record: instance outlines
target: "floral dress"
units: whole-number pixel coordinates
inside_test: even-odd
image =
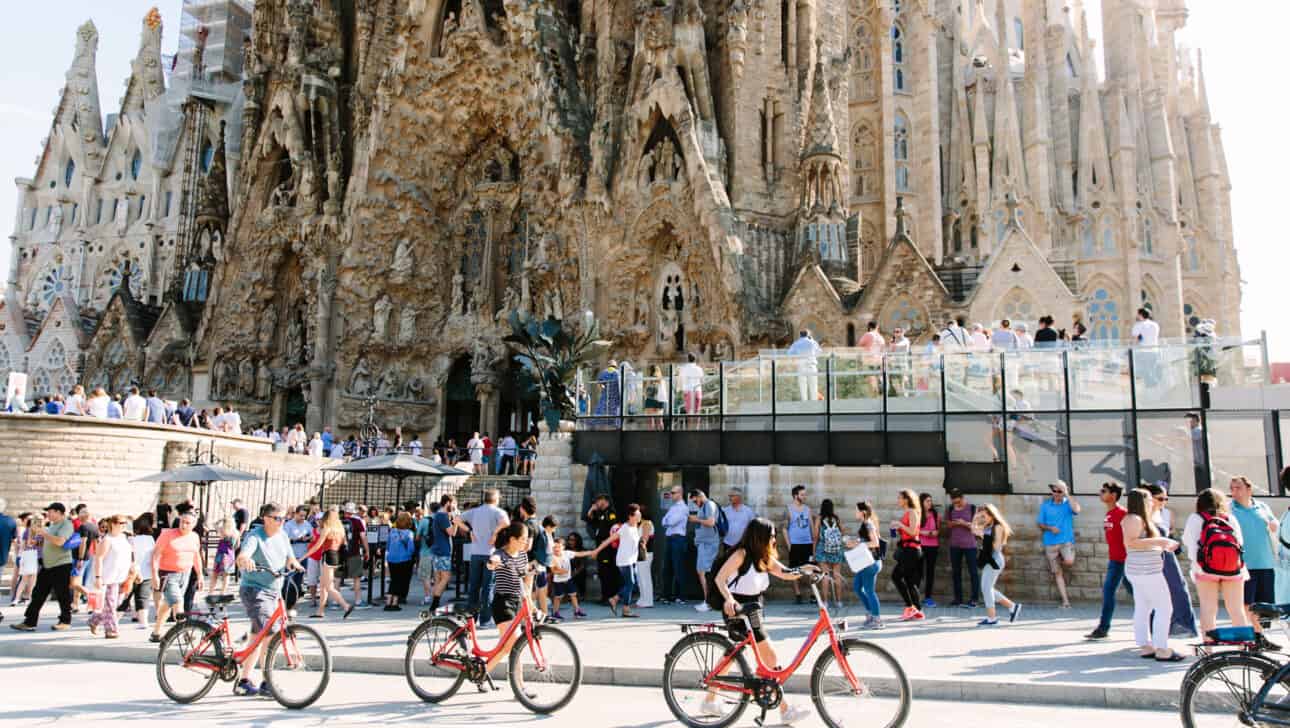
[[[227,574],[232,574],[235,569],[235,548],[233,538],[226,537],[221,539],[218,545],[215,557],[214,566],[214,572],[216,575]]]

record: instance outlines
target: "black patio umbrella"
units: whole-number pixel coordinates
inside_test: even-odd
[[[195,463],[137,478],[133,482],[181,482],[204,483],[227,481],[252,481],[261,479],[260,475],[249,473],[215,464]]]
[[[435,463],[419,456],[402,453],[396,453],[365,458],[361,458],[323,467],[328,471],[368,475],[386,476],[396,479],[396,501],[400,500],[403,481],[410,477],[423,477],[440,478],[448,476],[469,476],[468,472],[454,467]]]

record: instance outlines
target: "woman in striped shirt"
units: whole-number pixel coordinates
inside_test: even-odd
[[[513,521],[498,533],[496,547],[487,565],[487,569],[494,572],[495,585],[492,606],[492,617],[499,631],[503,637],[521,609],[522,600],[527,599],[524,588],[524,580],[528,572],[529,531],[522,521]],[[491,669],[509,654],[521,632],[517,629],[504,646],[489,659],[486,668]]]

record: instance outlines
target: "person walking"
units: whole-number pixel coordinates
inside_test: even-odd
[[[239,541],[239,533],[231,519],[225,518],[220,521],[220,539],[218,543],[214,559],[213,572],[214,581],[213,590],[216,594],[224,595],[228,579],[234,574],[236,557]]]
[[[580,607],[578,593],[572,578],[572,558],[584,558],[592,552],[582,552],[568,551],[565,547],[565,540],[557,537],[553,543],[553,553],[551,570],[553,575],[552,585],[553,605],[551,616],[554,621],[558,622],[564,619],[560,611],[563,599],[566,597],[570,599],[573,610],[573,619],[581,619],[587,616]]]
[[[1015,622],[1022,609],[1022,605],[1009,599],[997,589],[998,580],[1006,565],[1004,549],[1012,533],[1011,527],[993,504],[986,504],[979,509],[974,519],[974,530],[982,537],[982,545],[977,559],[982,571],[981,587],[986,609],[986,616],[977,626],[993,626],[998,624],[996,603],[1004,605],[1009,611],[1009,623]]]
[[[1164,550],[1162,554],[1163,572],[1169,591],[1173,611],[1169,631],[1170,636],[1193,638],[1197,636],[1196,621],[1188,588],[1176,555],[1177,550]],[[1168,493],[1161,484],[1150,484],[1145,487],[1152,495],[1152,519],[1160,535],[1174,539],[1173,516],[1167,505],[1169,500]]]
[[[682,486],[674,485],[666,495],[671,503],[663,517],[662,522],[668,559],[669,572],[663,592],[663,603],[683,604],[685,575],[691,570],[687,567],[688,545],[687,532],[689,513]]]
[[[946,519],[949,532],[949,552],[951,563],[954,600],[951,606],[971,608],[975,608],[981,598],[980,585],[980,574],[977,564],[977,542],[972,530],[972,522],[976,512],[976,507],[968,502],[960,490],[954,489],[949,492],[951,503]],[[963,597],[962,569],[965,565],[968,573],[970,589],[969,599],[965,601]]]
[[[280,573],[286,569],[303,572],[304,567],[294,558],[290,542],[283,529],[284,516],[281,507],[269,502],[260,508],[260,524],[250,529],[241,543],[237,560],[242,573],[238,595],[250,624],[252,633],[257,634],[264,630],[278,606],[284,580]],[[254,669],[262,668],[263,649],[268,640],[257,640],[249,657],[241,663],[240,679],[235,686],[235,693],[248,696],[261,695],[272,696],[272,689],[265,680],[256,688],[252,677]],[[274,631],[280,628],[275,623]]]
[[[1042,541],[1046,559],[1055,580],[1063,609],[1071,608],[1068,594],[1066,572],[1073,568],[1075,556],[1075,539],[1074,520],[1081,510],[1079,503],[1069,496],[1067,484],[1058,479],[1049,485],[1050,498],[1041,504],[1037,519],[1037,523],[1042,533]]]
[[[1182,536],[1182,544],[1186,548],[1191,565],[1191,575],[1198,592],[1200,630],[1207,645],[1215,642],[1210,633],[1216,628],[1219,596],[1221,596],[1232,625],[1237,627],[1248,626],[1250,621],[1244,607],[1244,584],[1250,578],[1242,557],[1243,537],[1242,528],[1238,520],[1230,514],[1227,498],[1221,492],[1214,489],[1205,489],[1196,496],[1195,512],[1188,517]]]
[[[1103,525],[1105,538],[1108,548],[1108,563],[1102,586],[1102,604],[1099,622],[1093,631],[1085,635],[1085,639],[1096,640],[1107,639],[1116,604],[1116,594],[1124,578],[1126,554],[1121,523],[1128,511],[1118,503],[1124,488],[1118,483],[1109,481],[1103,483],[1099,492],[1099,497],[1106,510]],[[1132,585],[1126,582],[1127,589],[1132,595]]]
[[[789,559],[789,569],[798,568],[811,562],[818,536],[810,506],[806,504],[807,490],[806,485],[798,484],[791,489],[792,501],[787,509],[785,533],[788,545]],[[803,600],[799,581],[793,580],[795,604],[802,604]]]
[[[304,593],[305,580],[308,563],[316,563],[311,559],[307,559],[305,555],[313,539],[314,527],[308,520],[309,510],[305,505],[299,505],[294,511],[290,520],[284,523],[283,530],[291,544],[293,557],[306,567],[306,571],[291,571],[284,583],[283,597],[289,612],[295,609],[296,604]]]
[[[1244,603],[1250,622],[1256,632],[1256,642],[1261,649],[1275,651],[1281,649],[1264,636],[1262,624],[1249,609],[1255,603],[1275,603],[1275,552],[1273,546],[1280,525],[1270,507],[1254,498],[1252,482],[1246,476],[1236,476],[1230,479],[1229,486],[1232,500],[1231,511],[1240,525],[1243,538],[1243,560],[1250,577],[1244,585]]]
[[[160,643],[162,626],[175,608],[182,608],[184,597],[190,578],[195,580],[197,590],[203,587],[203,573],[200,561],[201,546],[198,534],[195,529],[198,517],[191,511],[179,516],[177,528],[163,530],[155,545],[149,570],[153,589],[162,593],[162,598],[158,606],[156,620],[150,641]]]
[[[1160,534],[1151,516],[1151,493],[1143,487],[1130,490],[1127,500],[1127,514],[1121,522],[1126,554],[1125,575],[1133,586],[1134,606],[1134,633],[1141,657],[1152,658],[1160,662],[1178,662],[1185,658],[1168,646],[1169,630],[1172,614],[1172,604],[1163,571],[1162,552],[1175,551],[1179,546],[1178,542]]]
[[[395,522],[390,530],[385,551],[385,558],[390,579],[384,612],[401,611],[401,605],[407,601],[414,564],[413,560],[416,553],[413,530],[414,526],[411,516],[407,511],[401,511],[397,516]]]
[[[499,544],[499,535],[511,525],[511,520],[504,510],[498,507],[499,493],[495,488],[484,491],[484,503],[463,513],[458,523],[459,528],[463,526],[470,532],[472,549],[469,570],[467,608],[472,611],[478,610],[481,627],[487,626],[494,613],[494,569],[489,564],[495,542]],[[527,533],[527,528],[519,522],[518,527]]]
[[[22,533],[18,558],[18,577],[13,584],[10,606],[20,606],[26,603],[32,595],[40,567],[40,556],[43,540],[40,535],[45,525],[45,518],[39,514],[31,514],[27,517]]]
[[[41,565],[37,574],[34,588],[22,622],[10,626],[17,631],[35,631],[39,614],[52,591],[59,604],[59,618],[53,629],[57,631],[70,629],[72,610],[71,576],[73,561],[72,554],[67,545],[75,532],[71,521],[66,518],[66,506],[60,502],[53,502],[45,510],[44,525],[33,524],[34,536],[42,539],[41,556]]]
[[[902,515],[890,523],[898,544],[895,553],[896,566],[893,570],[892,580],[906,605],[900,621],[923,620],[925,616],[921,609],[921,602],[919,590],[922,574],[920,540],[921,510],[917,496],[911,489],[900,490],[898,497],[898,504],[902,509]]]
[[[496,625],[500,636],[505,636],[510,625],[521,609],[522,600],[526,600],[524,585],[526,581],[529,562],[527,554],[528,528],[520,521],[508,521],[496,531],[497,550],[488,549],[486,567],[490,575],[489,582],[496,581],[496,593],[488,609],[488,616]],[[524,630],[516,629],[504,644],[500,644],[485,665],[485,670],[490,670],[508,656],[516,641]]]
[[[597,547],[609,538],[613,528],[619,523],[618,516],[611,506],[609,494],[597,494],[593,501],[592,506],[584,517],[592,541]],[[619,589],[617,568],[612,554],[605,554],[595,557],[597,567],[596,571],[600,586],[600,597],[599,604],[607,606],[610,599]]]
[[[856,539],[850,539],[847,544],[849,549],[862,544],[869,548],[874,559],[872,564],[855,573],[853,584],[853,589],[868,614],[862,627],[868,629],[883,629],[880,613],[880,605],[876,590],[876,579],[882,568],[880,535],[881,527],[879,521],[871,506],[867,502],[861,501],[856,504],[856,518],[860,522]]]
[[[156,542],[155,514],[147,511],[134,520],[130,540],[136,579],[131,594],[126,596],[126,600],[133,600],[134,618],[140,629],[148,629],[150,624],[150,606],[153,611],[159,606],[160,594],[153,589],[150,573],[151,558]]]
[[[922,553],[923,583],[923,606],[929,608],[937,606],[933,596],[935,580],[935,570],[940,544],[941,519],[936,509],[933,498],[930,493],[921,493],[920,504],[923,515],[919,531],[919,540]]]
[[[456,506],[456,498],[451,494],[444,494],[440,499],[440,509],[430,516],[430,524],[431,541],[429,557],[432,561],[434,576],[434,585],[430,601],[431,611],[439,609],[440,602],[452,576],[452,558],[453,540],[457,535],[459,521]]]
[[[337,570],[342,566],[342,551],[346,546],[347,540],[344,526],[337,509],[333,507],[328,510],[304,554],[305,559],[320,558],[317,611],[310,617],[316,619],[324,618],[328,600],[334,600],[344,611],[344,618],[348,618],[355,607],[345,600],[341,590],[337,583]]]
[[[819,513],[815,518],[814,529],[819,536],[814,556],[815,561],[824,573],[830,577],[823,585],[822,593],[826,603],[832,605],[837,609],[841,609],[842,572],[841,568],[845,560],[845,541],[841,523],[835,512],[835,507],[832,499],[823,499],[820,505]]]
[[[609,599],[608,607],[612,615],[627,618],[636,618],[640,616],[630,610],[631,603],[636,584],[636,567],[641,546],[641,507],[634,503],[628,505],[625,511],[625,520],[615,527],[610,537],[599,545],[593,554],[594,555],[616,544],[615,563],[619,571],[621,585],[618,593]]]
[[[91,634],[97,634],[98,628],[102,627],[105,639],[116,639],[119,635],[117,616],[121,586],[128,579],[133,559],[133,551],[124,531],[130,520],[124,515],[115,515],[107,520],[107,533],[101,538],[95,553],[94,589],[102,594],[100,609],[89,617],[88,624]]]
[[[339,581],[339,588],[343,591],[345,579],[352,580],[352,604],[356,607],[365,605],[361,592],[362,578],[365,565],[371,562],[371,548],[368,537],[368,527],[357,505],[348,501],[343,508],[344,512],[340,520],[347,541],[342,548],[343,559],[337,574]]]
[[[721,508],[727,520],[727,531],[722,540],[722,552],[727,552],[740,542],[743,531],[756,515],[752,508],[745,504],[742,489],[735,487],[730,487],[727,492],[729,504]]]
[[[715,502],[711,501],[701,489],[692,489],[689,494],[690,499],[694,506],[694,510],[688,517],[689,522],[695,524],[694,540],[696,551],[696,562],[695,569],[703,594],[703,601],[696,605],[696,611],[705,612],[710,611],[707,577],[717,556],[719,537],[717,529],[717,519],[719,510]]]

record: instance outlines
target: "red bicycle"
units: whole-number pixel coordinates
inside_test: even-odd
[[[208,694],[217,680],[236,682],[242,666],[267,638],[263,672],[276,700],[286,708],[302,709],[316,701],[328,686],[332,665],[328,646],[323,636],[310,627],[292,623],[288,617],[285,604],[280,596],[275,610],[266,624],[241,650],[234,650],[226,607],[235,600],[235,595],[207,595],[205,601],[212,611],[208,614],[191,613],[169,630],[162,640],[156,662],[157,679],[164,693],[174,701],[186,704],[195,702]],[[289,572],[273,573],[281,577]]]
[[[519,629],[524,631],[509,653],[509,682],[516,700],[534,713],[545,714],[561,709],[571,701],[581,683],[582,667],[578,650],[566,633],[550,625],[535,623],[528,598],[522,600],[521,609],[493,649],[485,651],[478,643],[475,613],[458,613],[449,607],[436,613],[422,612],[423,623],[409,636],[403,671],[412,690],[422,701],[437,703],[452,697],[467,678],[481,690],[498,690],[486,668],[486,663],[498,654]]]
[[[911,699],[911,686],[901,666],[891,654],[874,644],[854,638],[847,628],[846,621],[832,622],[817,586],[826,575],[807,576],[819,608],[819,617],[806,640],[790,664],[780,670],[764,664],[758,652],[747,615],[739,614],[747,626],[747,637],[736,645],[718,630],[720,624],[681,625],[686,635],[668,651],[663,672],[664,696],[676,719],[693,728],[722,728],[736,722],[751,701],[756,701],[762,712],[756,723],[762,726],[768,710],[779,707],[784,699],[784,689],[819,638],[827,635],[829,646],[816,659],[809,685],[811,698],[824,722],[832,728],[859,726],[866,728],[898,728],[907,720]],[[752,671],[744,654],[745,649],[753,653],[757,670]]]

